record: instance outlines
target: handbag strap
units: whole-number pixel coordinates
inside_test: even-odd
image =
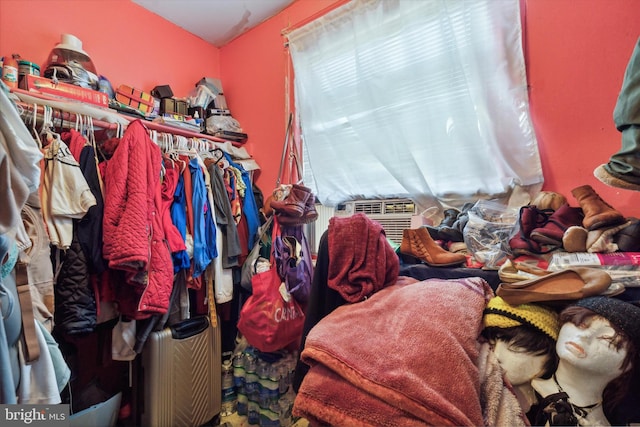
[[[293,165],[295,165],[296,173],[299,183],[301,180],[301,172],[302,168],[299,162],[299,157],[296,150],[296,145],[293,140],[293,114],[290,112],[286,130],[278,177],[276,181],[276,188],[281,184],[284,177],[284,168],[285,160],[288,156],[289,164],[288,170],[290,183],[293,183]]]
[[[37,360],[40,355],[40,349],[36,333],[36,328],[32,302],[31,298],[30,289],[31,285],[28,270],[28,263],[21,258],[15,265],[16,277],[16,285],[21,309],[23,333],[22,337],[24,345],[26,363],[29,364]]]
[[[260,251],[262,241],[267,232],[271,226],[273,221],[274,215],[270,215],[267,220],[259,229],[259,234],[252,249],[246,259],[251,259],[253,255]],[[256,257],[254,261],[258,259]],[[252,267],[252,271],[253,269],[256,267]]]
[[[271,232],[272,240],[272,242],[270,250],[270,262],[274,269],[276,265],[275,248],[276,237],[281,233],[281,227],[279,223],[277,218],[273,218],[276,216],[272,215],[273,220],[273,224]]]

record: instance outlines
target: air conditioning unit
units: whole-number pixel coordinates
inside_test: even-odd
[[[335,207],[334,216],[350,216],[357,213],[363,213],[372,220],[376,221],[381,224],[384,229],[388,239],[399,245],[401,244],[403,235],[403,230],[411,228],[411,221],[413,216],[418,214],[416,205],[411,199],[373,199],[371,200],[358,200],[345,202]]]
[[[359,212],[380,223],[384,229],[386,235],[391,241],[400,245],[402,241],[403,230],[412,228],[412,217],[419,214],[413,201],[409,199],[373,199],[371,200],[359,200],[351,201],[340,204],[334,208],[318,204],[314,205],[319,215],[316,221],[307,225],[305,231],[313,254],[317,255],[320,238],[327,229],[329,224],[330,218],[335,216],[340,217],[350,216]]]

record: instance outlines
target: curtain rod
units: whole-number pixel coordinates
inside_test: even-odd
[[[338,0],[333,4],[290,26],[285,28],[281,31],[281,35],[286,37],[291,32],[298,29],[311,22],[325,15],[335,9],[351,1],[352,0]]]
[[[236,147],[240,147],[243,145],[235,141],[229,141],[225,139],[209,135],[154,122],[142,120],[142,122],[147,129],[170,134],[183,136],[189,138],[200,138],[216,142],[229,142]],[[71,123],[75,123],[78,117],[78,113],[66,111],[60,108],[52,107],[54,118],[57,120],[63,120]],[[118,130],[118,124],[92,118],[93,125],[103,129]],[[16,105],[33,112],[34,103],[27,103],[23,101],[15,101]],[[30,96],[38,97],[34,94],[26,91],[11,89],[17,93],[24,93]],[[37,104],[37,114],[44,114],[44,107]],[[119,115],[130,122],[136,120],[136,118]],[[122,128],[126,128],[125,124]]]

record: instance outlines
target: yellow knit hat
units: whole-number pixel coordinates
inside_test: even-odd
[[[491,327],[506,328],[526,324],[532,326],[551,337],[552,339],[557,340],[560,326],[557,313],[551,309],[535,304],[523,304],[514,306],[507,304],[501,297],[497,296],[489,301],[484,311],[484,327]]]

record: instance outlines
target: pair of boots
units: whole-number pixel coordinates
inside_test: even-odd
[[[399,251],[402,256],[403,261],[415,263],[417,260],[434,267],[443,267],[460,265],[466,262],[466,255],[463,253],[453,253],[446,250],[439,246],[433,239],[425,227],[421,227],[416,229],[407,229],[403,230],[403,237]]]
[[[583,227],[587,230],[595,230],[607,227],[611,227],[625,222],[624,216],[606,202],[588,185],[583,185],[572,190],[572,194],[578,202],[581,207],[571,207],[568,203],[555,210],[541,210],[533,205],[521,207],[519,222],[520,228],[518,234],[510,240],[509,244],[514,255],[529,254],[540,254],[547,253],[563,246],[563,238],[565,233],[570,227],[579,226]]]
[[[468,211],[475,205],[469,202],[464,204],[460,211],[454,208],[446,209],[443,211],[444,217],[438,226],[427,226],[425,227],[433,239],[452,242],[464,242],[464,237],[463,232],[469,218],[468,215]]]
[[[315,196],[310,189],[302,185],[297,184],[293,184],[289,194],[282,200],[275,200],[271,201],[270,206],[277,218],[279,223],[286,226],[292,226],[304,224],[312,222],[318,218],[318,214],[315,208]]]
[[[543,250],[542,245],[537,241],[531,238],[532,231],[543,227],[547,224],[549,217],[555,212],[551,209],[539,209],[534,205],[521,206],[519,213],[518,226],[518,233],[509,240],[509,246],[514,256],[527,255],[536,255],[550,252],[549,249]]]

